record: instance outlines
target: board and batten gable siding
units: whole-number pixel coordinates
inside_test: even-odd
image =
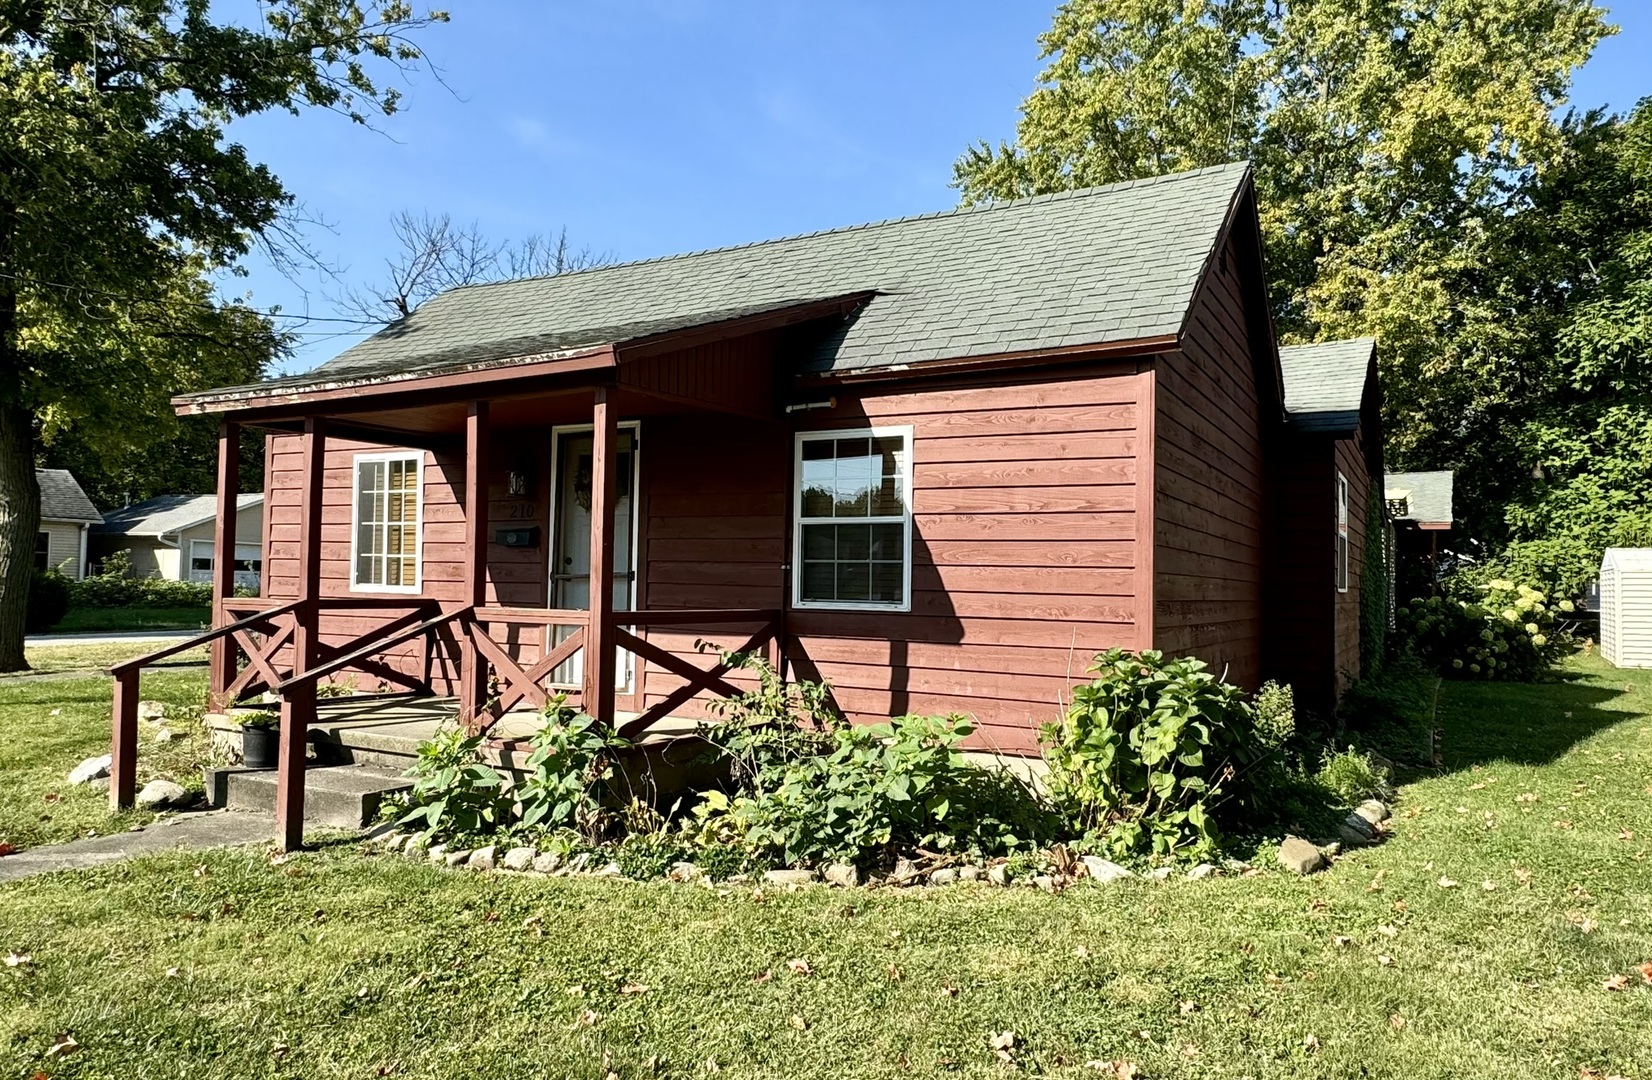
[[[1236,248],[1230,237],[1195,297],[1181,352],[1160,356],[1154,367],[1155,432],[1154,549],[1153,561],[1154,647],[1172,656],[1193,655],[1206,662],[1213,673],[1245,687],[1256,687],[1262,667],[1264,485],[1263,419]]]
[[[913,429],[912,605],[910,612],[792,610],[790,658],[798,677],[829,682],[837,705],[858,722],[905,713],[965,713],[980,725],[976,745],[1023,753],[1035,750],[1037,726],[1058,716],[1094,654],[1114,645],[1134,647],[1146,624],[1138,625],[1137,462],[1140,376],[1113,366],[1041,375],[1018,383],[839,393],[836,408],[805,414],[804,431],[909,426]],[[790,551],[792,431],[680,416],[645,423],[643,465],[648,502],[644,548],[647,607],[779,606]],[[677,677],[650,666],[642,693],[651,705],[681,684]],[[684,656],[694,656],[696,633],[652,631],[649,640]],[[745,632],[716,633],[718,643],[731,648]]]

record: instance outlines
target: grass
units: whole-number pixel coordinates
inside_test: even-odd
[[[67,772],[83,758],[109,753],[112,685],[107,677],[0,680],[0,842],[19,849],[71,839],[94,831],[106,833],[153,820],[154,814],[136,811],[110,816],[106,793],[67,783]],[[199,719],[205,692],[205,672],[145,674],[141,685],[144,698],[166,703],[169,720],[165,726],[185,737],[162,743],[155,739],[160,724],[140,722],[139,785],[161,775],[197,791],[203,786],[200,768],[210,739]]]
[[[202,629],[210,624],[211,610],[209,605],[166,608],[127,607],[109,608],[73,608],[47,633],[58,634]]]
[[[26,648],[26,657],[31,671],[0,676],[0,685],[4,685],[4,680],[34,674],[102,671],[116,663],[156,651],[164,646],[154,642],[115,641],[91,644],[34,646]],[[161,671],[206,662],[208,654],[207,646],[199,646],[170,656],[154,668],[145,668],[146,672],[154,670]]]
[[[1332,871],[1301,880],[1270,869],[1255,877],[1078,887],[1055,897],[1031,890],[761,891],[444,872],[340,842],[282,861],[257,848],[170,856],[0,886],[0,947],[33,959],[0,973],[0,1074],[57,1078],[183,1075],[207,1077],[674,1076],[764,1077],[1099,1075],[1086,1061],[1131,1060],[1145,1077],[1652,1077],[1652,985],[1608,992],[1602,982],[1652,958],[1652,676],[1579,661],[1562,682],[1531,686],[1447,683],[1440,701],[1442,771],[1406,784],[1389,842],[1345,856]],[[1014,1030],[1013,1066],[998,1061],[989,1039]],[[45,1056],[63,1031],[81,1045],[67,1058]]]

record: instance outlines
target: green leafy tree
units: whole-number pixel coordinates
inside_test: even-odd
[[[1039,43],[1047,65],[1033,94],[1024,101],[1015,143],[971,148],[955,165],[955,180],[967,202],[1015,197],[1245,159],[1254,163],[1270,282],[1279,327],[1287,340],[1319,340],[1366,334],[1381,336],[1391,458],[1400,467],[1447,464],[1454,449],[1469,445],[1522,394],[1534,340],[1520,311],[1534,284],[1505,275],[1513,246],[1506,224],[1530,206],[1531,186],[1568,146],[1568,131],[1555,118],[1574,71],[1612,29],[1587,0],[1069,0]]]
[[[272,172],[226,138],[225,126],[234,119],[274,109],[325,108],[362,122],[395,111],[399,94],[371,69],[412,65],[420,56],[408,35],[445,15],[419,12],[403,0],[266,0],[250,25],[216,18],[209,0],[143,0],[115,5],[99,0],[0,0],[0,671],[22,669],[25,601],[40,503],[33,472],[38,438],[114,416],[133,400],[156,400],[176,390],[177,365],[188,350],[157,347],[201,334],[219,351],[240,338],[254,355],[269,355],[270,326],[243,309],[222,309],[196,292],[203,274],[229,267],[278,226],[293,199]],[[102,429],[118,444],[115,425]]]

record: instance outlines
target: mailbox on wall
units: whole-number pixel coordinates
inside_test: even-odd
[[[539,546],[539,530],[537,526],[506,529],[501,529],[496,532],[495,542],[504,547],[521,548],[531,548]]]

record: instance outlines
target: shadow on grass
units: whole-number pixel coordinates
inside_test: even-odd
[[[1437,714],[1441,765],[1449,772],[1497,761],[1528,765],[1543,765],[1561,757],[1577,744],[1643,711],[1630,702],[1633,686],[1610,687],[1584,673],[1564,671],[1547,681],[1534,683],[1448,681],[1441,687]],[[1615,709],[1606,707],[1611,701],[1620,703]]]

